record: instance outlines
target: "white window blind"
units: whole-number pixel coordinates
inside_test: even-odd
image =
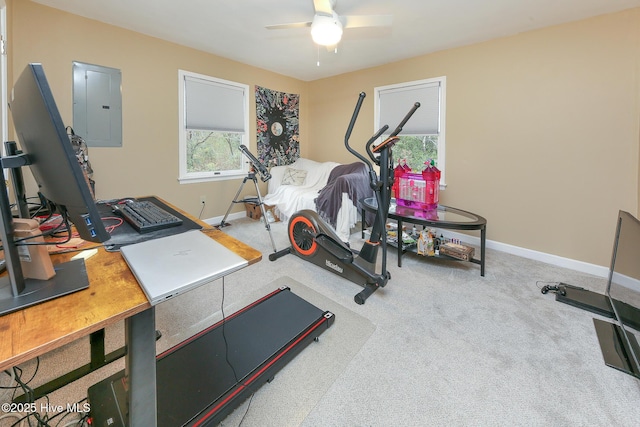
[[[390,132],[397,126],[409,111],[415,102],[420,102],[420,107],[402,129],[404,135],[435,135],[439,133],[440,113],[440,83],[435,81],[430,83],[384,89],[379,91],[379,121],[380,125],[388,124]]]
[[[245,132],[244,104],[245,100],[244,89],[239,87],[216,82],[208,81],[190,76],[185,76],[185,112],[186,128],[192,130],[207,130],[229,132]]]

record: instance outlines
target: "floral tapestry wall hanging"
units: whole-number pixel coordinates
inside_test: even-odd
[[[299,158],[299,95],[280,92],[257,86],[255,90],[256,101],[257,133],[257,150],[259,161],[268,166],[286,165],[292,163]]]

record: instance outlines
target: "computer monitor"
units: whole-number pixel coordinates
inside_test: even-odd
[[[38,186],[38,192],[52,204],[63,218],[68,218],[75,226],[82,239],[95,242],[106,242],[110,237],[101,220],[88,183],[76,157],[41,64],[33,63],[28,65],[18,78],[10,95],[9,107],[13,121],[16,135],[22,151],[19,155],[2,157],[2,165],[5,169],[29,165]],[[88,283],[84,263],[72,262],[57,266],[55,278],[45,281],[23,278],[17,247],[21,245],[13,239],[12,215],[3,179],[0,195],[2,222],[0,229],[9,279],[0,281],[0,314],[15,310],[87,287]]]
[[[38,185],[38,191],[48,200],[57,206],[61,214],[67,215],[75,226],[81,238],[91,241],[104,242],[110,237],[101,221],[90,189],[71,144],[41,64],[29,64],[18,79],[10,95],[9,105],[18,141],[22,150],[28,157],[32,173]]]
[[[594,319],[595,326],[603,356],[607,365],[634,376],[640,378],[640,349],[638,342],[640,335],[640,221],[628,212],[619,211],[607,288],[605,293],[613,310],[616,324],[598,319]]]

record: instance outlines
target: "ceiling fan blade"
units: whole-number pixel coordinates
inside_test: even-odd
[[[320,14],[325,15],[332,16],[333,12],[333,5],[335,5],[335,0],[313,0],[314,6],[314,7],[316,14]]]
[[[344,28],[374,27],[378,27],[391,26],[393,21],[393,15],[351,15],[349,16],[340,16],[340,19],[343,24]]]
[[[298,28],[310,27],[311,25],[311,21],[307,22],[303,22],[291,23],[281,24],[269,25],[265,26],[265,28],[270,30]]]

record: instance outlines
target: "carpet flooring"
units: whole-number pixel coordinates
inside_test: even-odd
[[[222,279],[157,306],[156,325],[163,334],[156,347],[160,352],[220,319],[223,307],[227,314],[283,284],[317,307],[336,313],[335,323],[279,373],[222,422],[222,426],[633,426],[640,425],[640,380],[604,365],[592,319],[602,317],[556,301],[553,294],[541,294],[542,285],[562,282],[604,293],[606,279],[488,249],[485,278],[480,276],[479,265],[406,254],[399,269],[395,251],[389,252],[388,267],[392,277],[387,286],[373,294],[364,305],[356,305],[353,298],[362,288],[291,254],[272,262],[267,259],[273,248],[263,223],[242,218],[222,230],[263,252],[262,261]],[[88,341],[79,340],[40,358],[38,371],[31,383],[35,386],[88,360]],[[84,398],[88,386],[123,368],[121,360],[51,394],[50,401],[64,404]],[[271,230],[278,250],[289,245],[285,223],[272,223]],[[122,324],[107,328],[107,351],[123,344]],[[35,360],[22,366],[26,379],[35,371]],[[351,246],[358,249],[362,243],[359,232],[352,234]],[[8,399],[0,389],[0,399]]]

